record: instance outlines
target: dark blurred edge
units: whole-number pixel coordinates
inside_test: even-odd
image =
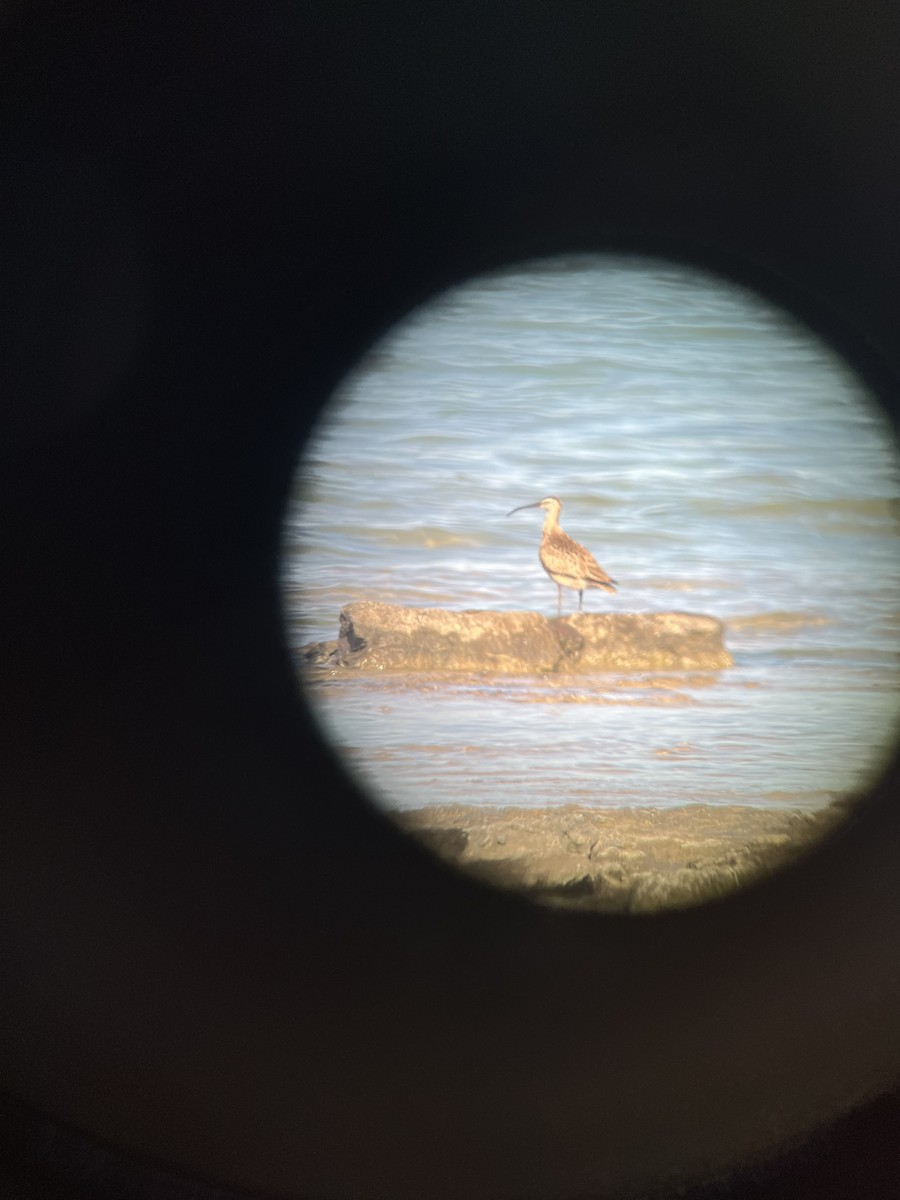
[[[75,1200],[84,1196],[93,1200],[250,1200],[250,1193],[215,1186],[174,1173],[92,1140],[6,1097],[0,1097],[0,1195],[31,1200]],[[847,1115],[779,1158],[745,1167],[727,1180],[659,1194],[654,1200],[804,1200],[850,1200],[886,1200],[898,1194],[900,1159],[900,1095],[887,1096]]]

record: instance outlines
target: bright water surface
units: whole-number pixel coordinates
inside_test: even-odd
[[[757,297],[685,268],[650,260],[581,258],[532,264],[470,283],[418,312],[378,346],[344,385],[301,466],[285,530],[284,589],[291,645],[336,637],[339,608],[358,599],[461,609],[556,611],[556,588],[537,562],[542,511],[504,514],[551,493],[563,500],[562,526],[620,582],[619,593],[585,592],[587,611],[642,612],[678,609],[723,619],[736,667],[717,673],[506,678],[473,675],[453,680],[344,677],[318,683],[309,693],[328,735],[383,803],[396,808],[451,802],[529,805],[669,805],[689,803],[819,806],[869,780],[894,742],[900,678],[900,485],[893,437],[856,377],[817,338]],[[577,593],[563,592],[567,610],[577,606]]]

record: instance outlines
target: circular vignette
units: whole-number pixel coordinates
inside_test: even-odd
[[[761,314],[771,316],[787,325],[791,319],[797,320],[806,338],[806,349],[814,340],[821,340],[824,349],[838,343],[840,351],[840,363],[836,360],[832,365],[836,370],[838,365],[851,368],[847,373],[855,379],[861,378],[867,385],[867,391],[871,396],[873,380],[877,383],[876,397],[880,400],[888,393],[886,373],[872,355],[868,357],[862,372],[857,371],[855,360],[848,363],[846,347],[856,342],[852,334],[835,337],[834,330],[838,328],[839,323],[823,304],[815,302],[798,288],[788,284],[784,278],[779,278],[779,300],[777,308],[767,308],[763,300],[768,298],[766,290],[760,287],[760,273],[745,263],[743,272],[731,271],[731,279],[726,276],[721,260],[717,261],[711,274],[709,255],[698,256],[705,259],[700,267],[693,261],[688,264],[682,259],[677,260],[670,255],[664,258],[658,256],[650,257],[642,246],[640,254],[634,251],[628,255],[576,255],[558,256],[554,259],[532,259],[526,262],[508,265],[506,271],[496,271],[471,278],[467,283],[443,292],[428,305],[415,309],[390,333],[382,337],[362,356],[357,359],[356,367],[347,376],[351,379],[364,373],[368,364],[396,355],[397,343],[403,340],[411,326],[420,330],[442,309],[446,312],[463,302],[463,297],[471,297],[480,287],[482,291],[498,285],[498,281],[512,278],[521,284],[523,275],[529,271],[535,276],[570,270],[574,273],[592,270],[612,274],[623,271],[623,264],[635,269],[639,267],[646,272],[669,273],[668,283],[686,276],[692,277],[705,289],[718,285],[722,293],[729,292],[733,298],[738,295],[738,289],[745,289],[743,299],[757,319]],[[680,899],[670,899],[673,904],[691,904],[718,897],[730,891],[736,879],[742,886],[767,876],[777,867],[781,867],[798,853],[817,843],[840,823],[837,818],[846,816],[849,805],[844,802],[833,806],[826,819],[816,822],[813,833],[807,828],[793,830],[790,838],[792,853],[787,859],[783,852],[772,853],[772,843],[784,841],[784,831],[766,827],[755,831],[754,837],[746,830],[744,837],[754,848],[748,863],[736,861],[733,855],[724,857],[719,865],[733,878],[726,886],[719,877],[708,878],[703,886],[696,890],[697,875],[693,876],[689,887],[679,893]],[[419,834],[426,845],[451,861],[459,861],[466,853],[474,831],[460,828],[459,819],[448,822],[445,815],[435,823],[424,819],[412,823],[412,830]],[[529,890],[546,898],[580,907],[596,902],[592,895],[589,875],[578,876],[571,853],[563,873],[566,878],[556,878],[550,886],[534,888],[534,879]],[[390,792],[389,771],[382,773],[371,771],[370,766],[357,756],[356,762],[351,763],[350,774],[365,796],[367,792],[380,805]],[[358,399],[353,397],[353,385],[346,385],[335,392],[332,422],[339,425],[342,413],[357,403],[353,415],[359,420],[367,415],[359,410]],[[481,875],[493,881],[510,884],[522,883],[521,879],[517,880],[515,872],[511,875],[498,870],[497,861],[477,863]],[[568,851],[573,851],[573,831],[567,827],[562,829],[542,830],[543,836]],[[619,888],[619,898],[613,904],[613,910],[641,911],[643,906]],[[838,792],[845,796],[852,790],[859,790],[864,784],[870,791],[881,772],[869,770],[867,779],[853,781],[859,786],[839,788]],[[361,476],[366,466],[370,444],[363,441],[361,457],[350,463],[350,474],[355,469],[357,476]],[[326,741],[335,741],[338,727],[326,717],[323,722],[320,709],[317,725],[326,735]],[[434,544],[441,545],[447,530],[438,528],[427,532],[426,543],[432,549]],[[661,755],[690,753],[690,743],[683,742],[669,748],[663,747],[656,752]],[[505,828],[501,830],[486,830],[487,838],[494,837],[499,845],[508,846],[510,831]],[[754,625],[754,616],[738,613],[734,623],[734,629],[746,629]],[[380,495],[391,490],[391,482],[387,477],[375,480],[371,490]],[[785,612],[776,610],[774,615],[783,626],[787,618],[802,616],[791,611],[792,606],[788,601]],[[622,523],[620,540],[616,543],[621,551],[631,532],[626,518]],[[428,387],[425,379],[424,393],[428,396],[428,402],[434,404],[440,391],[439,387]],[[406,363],[410,369],[413,365],[412,345],[406,345]],[[365,586],[361,592],[358,588],[353,591],[353,600],[365,599],[368,591]],[[375,403],[388,398],[375,391],[368,395],[368,400]],[[387,534],[395,549],[398,542],[397,533],[386,528],[383,532]],[[288,583],[284,582],[284,598],[289,614],[292,606],[288,599]],[[892,467],[896,468],[896,447],[885,444],[883,448],[893,452]],[[754,395],[751,390],[741,397],[745,404],[754,402]],[[602,833],[595,838],[580,838],[593,846],[601,839]],[[689,832],[681,829],[675,835],[675,841],[689,836]],[[515,484],[509,478],[504,485],[510,487],[510,503],[513,503],[512,494]],[[786,309],[782,308],[784,294],[790,294],[790,303]],[[673,312],[677,322],[679,309],[677,303],[668,315],[671,320]],[[304,462],[309,462],[309,458],[303,458],[297,475],[302,478]],[[759,847],[768,841],[770,850],[759,854]],[[425,595],[426,604],[434,604],[436,596]],[[447,352],[450,342],[439,345],[439,352]],[[511,848],[497,853],[496,857],[509,856]],[[752,356],[744,366],[748,374],[752,368]],[[498,596],[488,597],[488,607],[497,602]],[[693,861],[686,866],[696,871],[700,863]],[[366,503],[367,498],[364,490],[355,494]],[[382,758],[390,758],[389,752],[382,747],[380,753]],[[863,403],[869,398],[858,393],[855,398]],[[318,439],[314,435],[307,444],[315,447]],[[390,712],[390,704],[386,702],[382,707],[385,713]],[[880,435],[883,442],[888,430],[880,429]],[[346,722],[346,713],[341,711],[340,723]],[[506,796],[502,803],[509,806],[512,798]],[[648,347],[644,347],[645,373]],[[808,421],[815,410],[809,409],[806,414]],[[477,513],[467,512],[467,518],[477,517]],[[893,724],[896,724],[896,704],[893,713]],[[758,396],[756,401],[762,412],[762,402]],[[691,798],[688,794],[682,803],[689,803]],[[682,414],[686,418],[690,411],[688,407]],[[477,669],[478,664],[469,664],[470,669]],[[320,435],[317,442],[321,445],[324,438]],[[819,619],[813,614],[811,624]],[[334,664],[333,651],[328,651],[332,655],[330,662]],[[446,802],[451,803],[454,797],[450,795]],[[629,349],[633,354],[636,348],[629,345]],[[540,363],[538,369],[545,367],[547,363]],[[758,617],[766,618],[767,614],[762,612]],[[821,498],[809,503],[822,503]],[[343,468],[347,470],[347,462],[343,461]],[[584,507],[585,495],[580,495]],[[479,836],[486,835],[482,827]],[[449,539],[454,541],[455,535],[450,534]],[[558,403],[558,396],[554,396],[554,403]],[[397,464],[390,464],[392,472]],[[441,495],[445,495],[449,488],[445,488]],[[605,315],[608,319],[611,315],[608,310]],[[647,342],[654,340],[652,333]],[[655,907],[659,898],[650,905]],[[714,329],[716,336],[722,331]],[[491,333],[495,335],[496,331],[492,326]],[[317,706],[312,704],[314,715]],[[458,338],[460,332],[458,328],[455,333]],[[411,394],[406,400],[411,404]],[[387,599],[397,599],[389,594]],[[471,370],[471,361],[466,364]],[[315,448],[311,456],[315,459]],[[439,595],[436,602],[442,602]],[[342,514],[346,516],[346,506]],[[448,592],[452,597],[452,587]],[[667,805],[673,804],[670,798]],[[736,421],[733,413],[731,420]],[[345,745],[345,754],[349,748]]]

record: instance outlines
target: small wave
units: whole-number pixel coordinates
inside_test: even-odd
[[[538,692],[530,694],[518,693],[506,694],[503,698],[512,702],[523,704],[570,704],[627,707],[662,707],[694,705],[698,703],[695,698],[686,693],[672,690],[662,690],[650,692],[640,695],[624,695],[613,691],[602,693],[572,690],[567,692],[542,693]]]
[[[792,808],[812,809],[819,810],[848,799],[845,794],[831,790],[816,789],[818,790],[791,791],[777,790],[764,793],[763,798],[767,805]]]
[[[669,577],[644,577],[640,582],[643,587],[667,591],[686,592],[734,589],[735,585],[733,580],[708,578],[680,579]]]
[[[834,532],[852,531],[858,528],[900,520],[900,499],[890,497],[866,498],[844,496],[832,499],[820,499],[797,497],[784,500],[753,503],[719,499],[696,499],[696,508],[711,515],[737,516],[750,519],[766,518],[777,520],[808,520],[824,525]]]
[[[806,612],[784,611],[773,611],[726,619],[726,627],[735,632],[789,632],[808,627],[826,625],[831,623],[830,619],[822,614]]]
[[[698,753],[698,748],[695,744],[688,742],[683,742],[675,745],[659,747],[653,750],[654,756],[658,758],[668,758],[673,757],[677,758],[692,757]]]
[[[900,652],[872,646],[818,646],[813,650],[801,647],[781,646],[770,651],[772,658],[788,660],[803,660],[814,663],[832,660],[847,662],[859,667],[882,667],[890,669],[900,661]]]
[[[380,528],[369,526],[362,532],[368,538],[385,544],[414,547],[422,547],[428,549],[462,546],[474,547],[480,544],[477,538],[463,535],[444,528],[425,526],[419,526],[411,528]]]

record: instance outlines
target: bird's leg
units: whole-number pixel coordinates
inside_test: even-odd
[[[562,586],[558,584],[558,617],[562,616],[561,615],[561,606],[562,590]]]
[[[579,611],[582,611],[583,605],[582,603],[583,599],[583,590],[579,590]]]

